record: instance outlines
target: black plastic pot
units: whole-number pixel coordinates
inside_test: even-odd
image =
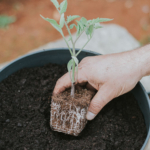
[[[42,66],[48,63],[65,64],[71,59],[70,54],[68,49],[65,49],[62,48],[58,49],[54,49],[44,50],[36,52],[31,53],[23,56],[15,60],[10,63],[0,71],[0,82],[6,78],[13,73],[23,68],[28,67],[33,67]],[[132,91],[132,92],[137,100],[140,108],[144,116],[145,121],[147,129],[147,137],[141,149],[142,150],[147,150],[150,148],[147,148],[149,139],[150,137],[150,107],[149,98],[145,90],[140,82],[136,85],[136,86]],[[87,56],[91,56],[100,55],[97,53],[85,50],[81,52],[78,58],[80,60]]]

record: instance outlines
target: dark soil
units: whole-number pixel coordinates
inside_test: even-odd
[[[61,67],[58,65],[54,65],[50,64],[44,67],[36,68],[23,69],[8,77],[7,79],[0,83],[0,150],[140,150],[145,140],[146,136],[146,128],[143,117],[139,108],[136,101],[131,93],[126,94],[110,102],[99,114],[93,121],[88,122],[85,128],[79,137],[76,137],[57,132],[51,130],[49,125],[50,119],[50,101],[49,97],[51,97],[53,89],[58,78],[67,71],[66,69],[66,65]]]

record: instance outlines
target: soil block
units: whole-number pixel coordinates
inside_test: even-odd
[[[0,150],[140,150],[145,140],[147,134],[146,127],[143,116],[135,99],[132,93],[128,93],[119,97],[115,99],[105,106],[102,110],[93,121],[88,121],[85,127],[79,136],[73,136],[65,134],[60,132],[56,132],[51,129],[49,123],[50,123],[51,99],[52,93],[57,80],[59,78],[67,71],[66,65],[49,64],[43,67],[29,68],[25,68],[13,74],[4,80],[0,84]]]
[[[84,128],[87,122],[86,118],[86,114],[91,100],[94,94],[94,93],[91,92],[85,89],[80,89],[82,90],[76,90],[74,98],[70,96],[71,94],[70,90],[64,92],[54,96],[52,96],[51,109],[51,113],[50,124],[51,128],[55,131],[61,132],[72,135],[77,136],[79,135]]]

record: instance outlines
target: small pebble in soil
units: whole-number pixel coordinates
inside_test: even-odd
[[[10,121],[10,119],[7,119],[6,122],[9,123]]]
[[[18,127],[22,127],[22,124],[20,123],[17,124]]]
[[[22,79],[21,82],[23,84],[27,83],[26,82],[26,79]]]

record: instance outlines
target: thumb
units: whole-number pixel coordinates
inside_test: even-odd
[[[62,92],[66,89],[70,87],[71,86],[71,82],[70,78],[69,73],[64,74],[61,78],[60,77],[57,81],[53,92],[53,94],[58,94]]]
[[[69,73],[67,73],[65,74],[60,78],[58,80],[56,83],[53,93],[54,95],[57,94],[62,93],[60,92],[66,91],[64,90],[70,87],[71,87],[71,82]],[[78,73],[78,79],[77,83],[80,83],[87,82],[87,80],[82,70],[81,69]]]
[[[106,104],[114,98],[114,94],[112,89],[114,88],[109,88],[111,87],[107,85],[103,85],[98,91],[92,100],[88,109],[87,115],[86,116],[87,120],[93,120],[95,117]]]

